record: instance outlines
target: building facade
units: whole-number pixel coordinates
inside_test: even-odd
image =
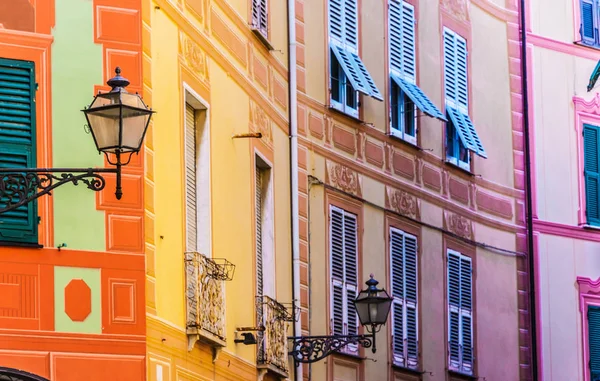
[[[115,176],[107,174],[105,191],[97,193],[90,191],[84,184],[63,186],[29,204],[0,216],[0,367],[24,371],[46,380],[146,380],[145,270],[143,191],[144,163],[141,156],[134,157],[124,171],[124,195],[120,202],[115,197]],[[142,91],[141,19],[139,2],[110,0],[84,1],[75,0],[45,1],[0,1],[0,167],[82,168],[106,166],[105,158],[97,153],[92,137],[86,132],[84,116],[80,110],[89,105],[99,90],[107,90],[106,81],[114,75],[115,66],[120,66],[131,82],[130,91]],[[0,203],[3,208],[7,201],[3,196]]]
[[[598,94],[596,65],[600,58],[598,47],[598,2],[584,1],[561,1],[543,2],[532,0],[527,2],[527,26],[529,95],[532,153],[534,239],[537,330],[539,380],[596,380],[600,373],[598,310],[598,281],[600,270],[596,257],[600,248],[600,236],[598,232],[598,129],[600,125],[600,98]]]

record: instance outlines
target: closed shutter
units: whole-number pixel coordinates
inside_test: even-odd
[[[452,368],[456,369],[460,368],[460,296],[460,255],[457,253],[449,251],[448,254],[448,311],[448,330],[449,336],[448,340],[449,354],[449,363]]]
[[[444,74],[445,96],[446,102],[456,106],[457,92],[456,72],[457,68],[456,55],[456,42],[454,37],[454,33],[444,28]]]
[[[36,139],[35,70],[33,62],[3,59],[0,58],[0,167],[7,168],[17,168],[36,167]],[[38,224],[37,207],[37,202],[33,201],[14,210],[0,214],[0,240],[7,241],[31,243],[37,243]],[[0,200],[0,206],[6,206],[8,199],[4,198]]]
[[[390,67],[398,75],[411,83],[415,83],[416,77],[415,54],[415,32],[414,7],[406,2],[400,2],[396,0],[390,0],[389,7],[390,53]]]
[[[600,128],[596,126],[585,124],[583,132],[584,144],[584,172],[586,191],[586,209],[587,223],[596,226],[600,225],[600,156],[599,152],[600,148]]]
[[[464,108],[464,112],[468,114],[468,100],[467,61],[467,45],[464,39],[455,34],[456,44],[456,67],[457,97],[458,106]]]
[[[461,109],[461,112],[468,113],[468,85],[467,72],[468,68],[467,59],[467,41],[450,30],[444,28],[444,67],[445,97],[447,102],[456,107]]]
[[[353,47],[358,50],[358,31],[357,0],[343,0],[344,6],[344,43],[349,47]]]
[[[452,250],[448,250],[448,308],[449,312],[448,321],[449,343],[449,362],[452,369],[460,371],[467,374],[471,374],[473,370],[474,351],[472,317],[472,266],[470,258]]]
[[[344,42],[344,0],[329,0],[329,34],[330,38],[337,40],[341,44],[345,43]]]
[[[259,30],[266,38],[268,35],[268,7],[267,0],[252,0],[252,18],[253,28]]]
[[[197,251],[197,239],[198,235],[197,228],[197,157],[196,150],[197,144],[195,110],[191,105],[186,104],[185,115],[185,164],[186,186],[186,238],[188,251]]]
[[[358,246],[357,233],[357,221],[356,216],[332,205],[330,212],[330,248],[332,291],[331,299],[332,317],[332,333],[337,334],[358,334],[358,318],[353,303],[357,290],[357,250]],[[356,347],[350,345],[351,349]]]
[[[600,380],[600,307],[590,305],[587,310],[588,326],[588,331],[589,361],[589,367],[592,381]]]
[[[393,353],[395,362],[402,366],[405,366],[404,345],[405,334],[404,327],[404,303],[405,299],[404,286],[404,237],[401,231],[392,228],[390,231],[390,254],[391,286],[393,298],[393,312],[392,316],[393,336]]]
[[[473,365],[473,341],[472,318],[472,274],[471,259],[461,255],[460,279],[461,321],[461,330],[462,368],[463,372],[472,373]]]
[[[256,165],[255,180],[255,194],[256,202],[255,206],[256,232],[256,260],[257,294],[262,296],[264,291],[263,278],[263,234],[262,230],[263,220],[263,171]]]
[[[594,4],[594,0],[581,0],[581,19],[580,32],[582,41],[586,44],[591,45],[596,44],[597,24],[597,17],[596,8]]]
[[[406,304],[406,332],[407,354],[407,362],[409,367],[416,367],[418,362],[418,335],[417,304],[418,292],[417,287],[417,242],[416,237],[406,234],[404,236],[405,245],[404,243],[404,275]]]

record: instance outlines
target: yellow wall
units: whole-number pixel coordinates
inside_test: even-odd
[[[162,371],[162,380],[257,379],[255,346],[234,343],[236,328],[256,326],[255,308],[254,147],[258,145],[270,155],[273,168],[276,279],[277,300],[282,303],[292,302],[291,277],[289,182],[289,140],[287,136],[287,54],[285,2],[274,2],[270,7],[270,42],[275,50],[269,51],[249,29],[250,0],[212,1],[199,0],[179,1],[144,1],[144,46],[145,96],[157,112],[147,144],[146,162],[150,162],[146,180],[146,240],[149,260],[147,266],[148,380],[158,380]],[[225,282],[226,317],[226,346],[213,364],[210,346],[197,342],[192,351],[188,352],[186,332],[185,274],[183,256],[185,245],[184,155],[183,151],[184,127],[183,114],[185,106],[184,83],[205,101],[210,117],[210,166],[212,253],[213,258],[224,258],[236,265],[234,280]],[[252,132],[252,116],[262,111],[263,144],[254,139],[232,139],[232,135]]]

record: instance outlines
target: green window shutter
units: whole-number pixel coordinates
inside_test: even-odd
[[[583,132],[584,144],[584,172],[586,191],[586,209],[587,223],[596,226],[600,225],[600,156],[599,152],[600,148],[600,128],[596,126],[585,124]]]
[[[588,335],[589,357],[589,366],[592,381],[600,380],[600,307],[590,305],[587,310],[588,326]]]
[[[36,152],[35,83],[35,68],[33,62],[4,59],[0,58],[0,167],[7,168],[36,167]],[[5,241],[29,243],[37,243],[38,222],[37,211],[37,202],[34,201],[9,212],[0,215],[0,240]],[[0,198],[0,205],[5,204],[9,200]]]

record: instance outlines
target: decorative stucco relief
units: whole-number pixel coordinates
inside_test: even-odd
[[[460,237],[472,240],[474,239],[474,227],[472,221],[458,214],[453,213],[448,211],[444,211],[444,229],[453,233]]]
[[[185,63],[198,78],[204,82],[208,83],[208,66],[206,53],[188,36],[184,33],[180,31],[180,43],[179,50],[184,59]]]
[[[441,0],[440,3],[441,5],[446,11],[448,13],[458,20],[464,22],[468,22],[470,18],[469,17],[469,9],[468,11],[469,4],[469,0]]]
[[[334,163],[336,162],[327,161],[327,183],[345,192],[350,193],[356,196],[362,196],[362,180],[358,173],[340,164]]]
[[[386,208],[392,209],[394,211],[405,216],[416,220],[420,219],[420,200],[416,197],[405,191],[386,186]]]
[[[263,137],[263,141],[272,144],[273,140],[272,127],[272,121],[268,117],[264,110],[257,104],[251,99],[249,105],[250,113],[250,130],[261,133]]]

